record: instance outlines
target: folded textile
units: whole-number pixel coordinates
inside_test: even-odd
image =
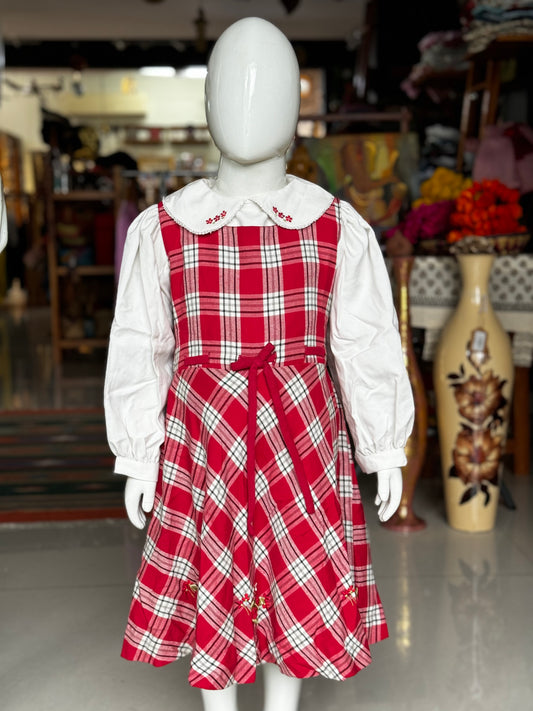
[[[402,83],[401,87],[411,99],[416,99],[420,92],[417,83],[433,73],[449,70],[459,71],[466,70],[468,65],[466,59],[466,46],[459,30],[432,32],[424,36],[417,45],[421,53],[420,61],[412,67],[410,74]]]
[[[467,3],[469,11],[473,11],[474,8],[483,7],[498,9],[509,10],[518,8],[529,7],[533,5],[532,0],[471,0]]]
[[[490,23],[480,22],[476,20],[472,22],[469,30],[464,33],[464,38],[468,45],[468,53],[477,53],[482,51],[494,40],[500,36],[512,34],[518,34],[522,35],[533,34],[533,19],[521,19],[494,24]]]
[[[474,19],[490,23],[498,23],[526,18],[533,18],[533,5],[531,6],[525,6],[522,8],[507,9],[499,8],[492,8],[484,6],[479,6],[473,9],[472,14]]]

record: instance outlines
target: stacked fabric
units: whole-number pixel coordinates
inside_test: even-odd
[[[421,170],[424,174],[424,179],[430,176],[435,168],[442,166],[452,169],[455,167],[460,133],[455,127],[434,124],[426,127],[425,132],[425,140],[422,149]]]
[[[414,65],[408,77],[402,82],[401,87],[411,99],[416,99],[420,92],[419,84],[425,79],[436,73],[440,73],[448,71],[459,72],[467,69],[466,54],[466,48],[459,30],[449,30],[451,31],[432,32],[423,37],[418,44],[421,55],[419,63]],[[434,100],[438,100],[438,96],[433,96]]]
[[[475,53],[483,51],[494,39],[506,35],[533,35],[533,2],[529,0],[471,0],[467,4],[464,11],[464,38],[467,43],[469,53]]]

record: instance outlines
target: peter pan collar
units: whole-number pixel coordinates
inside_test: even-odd
[[[199,179],[163,199],[163,205],[168,214],[179,224],[194,234],[206,234],[226,225],[232,220],[247,200],[252,201],[270,217],[276,225],[291,229],[302,229],[316,221],[328,208],[334,199],[332,195],[319,186],[294,176],[287,174],[287,184],[281,189],[244,198],[226,196],[213,189],[215,179]]]

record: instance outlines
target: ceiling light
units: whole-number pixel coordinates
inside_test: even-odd
[[[176,76],[176,71],[174,67],[168,66],[144,66],[139,69],[139,73],[144,76],[159,77],[165,77],[170,78]]]
[[[207,66],[203,65],[190,65],[178,70],[177,75],[184,78],[205,79],[207,72]]]

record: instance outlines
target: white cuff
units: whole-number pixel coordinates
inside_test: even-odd
[[[399,448],[371,454],[362,454],[356,451],[355,458],[361,469],[366,473],[372,473],[382,470],[405,466],[408,462],[403,448]]]
[[[132,478],[144,481],[156,482],[158,478],[159,462],[141,462],[121,457],[117,457],[115,461],[114,473],[125,475]]]

